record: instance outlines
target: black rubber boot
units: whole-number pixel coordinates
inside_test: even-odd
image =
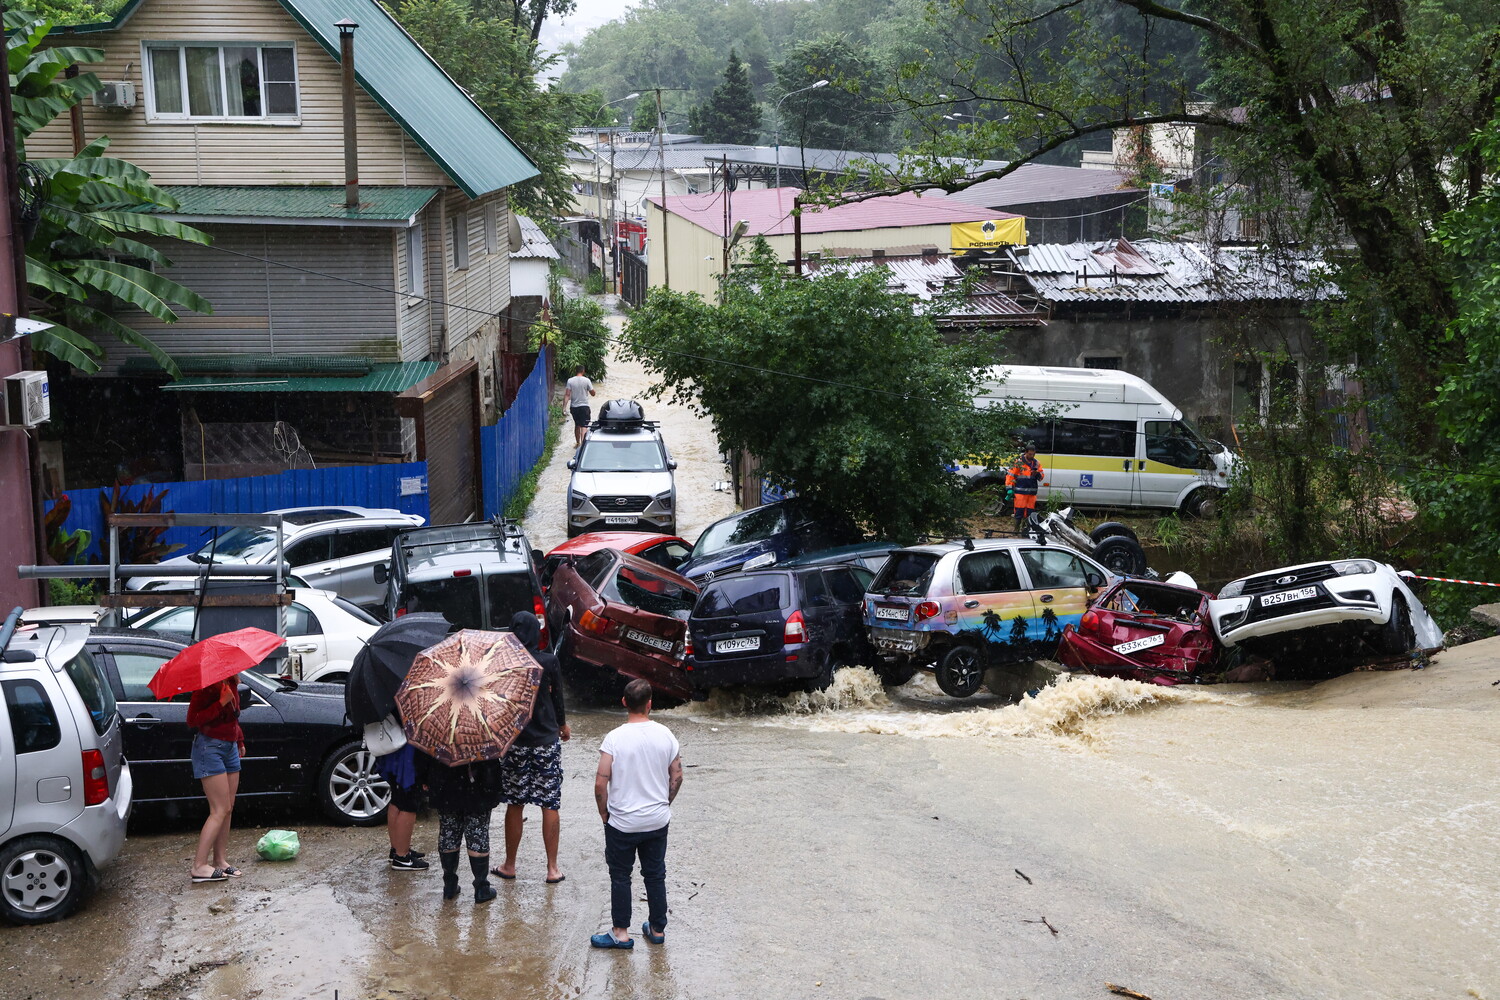
[[[443,874],[443,896],[444,900],[456,898],[459,892],[458,866],[459,856],[458,851],[441,851],[439,855]]]
[[[474,878],[475,904],[491,901],[496,895],[496,891],[489,881],[489,859],[488,855],[476,857],[471,855],[469,859]]]

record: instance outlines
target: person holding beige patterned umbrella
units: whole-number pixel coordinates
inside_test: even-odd
[[[443,898],[457,897],[459,847],[467,845],[477,903],[488,902],[496,894],[488,879],[490,814],[501,799],[502,783],[499,761],[530,718],[543,671],[518,638],[509,633],[462,630],[419,654],[395,698],[408,741],[432,759],[419,761],[419,778],[439,816],[439,855],[443,872]]]

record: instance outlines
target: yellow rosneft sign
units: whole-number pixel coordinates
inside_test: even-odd
[[[1025,217],[1015,217],[981,222],[951,224],[952,247],[955,251],[974,248],[995,248],[1007,245],[1026,245]]]

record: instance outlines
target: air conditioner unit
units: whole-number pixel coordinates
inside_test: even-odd
[[[93,93],[92,102],[95,107],[119,109],[130,109],[136,104],[136,97],[134,84],[129,81],[107,81],[102,83],[101,88]]]
[[[23,371],[4,378],[0,383],[3,388],[3,409],[0,413],[0,423],[6,426],[31,428],[50,420],[50,401],[48,375],[46,371]]]

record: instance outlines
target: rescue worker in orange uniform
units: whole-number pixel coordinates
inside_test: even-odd
[[[1027,441],[1023,451],[1006,474],[1007,500],[1013,502],[1017,536],[1023,533],[1026,519],[1035,508],[1038,490],[1043,481],[1044,471],[1036,458],[1036,443]]]

